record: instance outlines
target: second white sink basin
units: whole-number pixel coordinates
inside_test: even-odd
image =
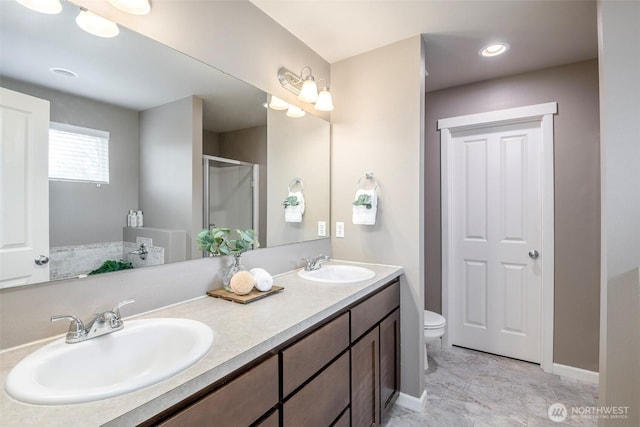
[[[323,265],[320,269],[309,271],[301,270],[297,273],[301,278],[317,282],[341,284],[356,283],[374,278],[375,276],[375,272],[369,269],[363,267],[347,265]]]
[[[62,339],[53,342],[32,353],[16,365],[7,377],[6,390],[14,398],[27,403],[50,405],[78,403],[98,400],[123,394],[158,382],[184,370],[203,357],[213,345],[213,331],[203,323],[192,320],[175,318],[160,318],[125,321],[123,330],[75,344],[68,344]]]

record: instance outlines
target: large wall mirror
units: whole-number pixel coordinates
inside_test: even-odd
[[[120,26],[118,37],[102,39],[82,31],[74,21],[81,9],[67,2],[59,15],[44,15],[30,10],[13,1],[1,1],[0,6],[0,87],[50,101],[50,122],[78,127],[79,133],[100,131],[108,137],[108,183],[73,179],[49,179],[49,281],[81,276],[110,260],[129,260],[136,268],[202,257],[195,241],[196,233],[206,225],[234,228],[256,228],[262,247],[272,246],[318,239],[318,222],[329,224],[330,123],[309,114],[301,118],[288,118],[284,112],[267,109],[268,94],[166,46]],[[287,219],[282,201],[298,189],[305,197],[305,210],[301,221]],[[128,211],[143,211],[143,227],[128,227]],[[144,260],[136,252],[144,242],[147,253]],[[63,134],[77,129],[62,127]],[[88,163],[83,153],[78,161]]]

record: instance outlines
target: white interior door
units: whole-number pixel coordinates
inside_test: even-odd
[[[538,363],[541,363],[541,323],[542,281],[541,266],[533,250],[540,251],[542,214],[541,187],[541,130],[539,121],[525,123],[500,125],[472,130],[453,132],[451,136],[452,174],[451,214],[452,228],[452,282],[453,314],[451,323],[453,344]]]
[[[0,88],[0,288],[16,286],[49,280],[49,271],[48,258],[49,254],[48,183],[48,147],[49,101],[40,99],[2,88]]]

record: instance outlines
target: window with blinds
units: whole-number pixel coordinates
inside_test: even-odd
[[[50,122],[49,135],[49,180],[55,180],[109,184],[109,132],[54,122]]]

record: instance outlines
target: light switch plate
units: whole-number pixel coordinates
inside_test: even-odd
[[[319,237],[326,237],[327,234],[326,229],[326,222],[324,221],[318,221],[318,229],[317,233]]]
[[[344,228],[344,222],[336,222],[336,237],[339,238],[343,238],[345,237]]]

